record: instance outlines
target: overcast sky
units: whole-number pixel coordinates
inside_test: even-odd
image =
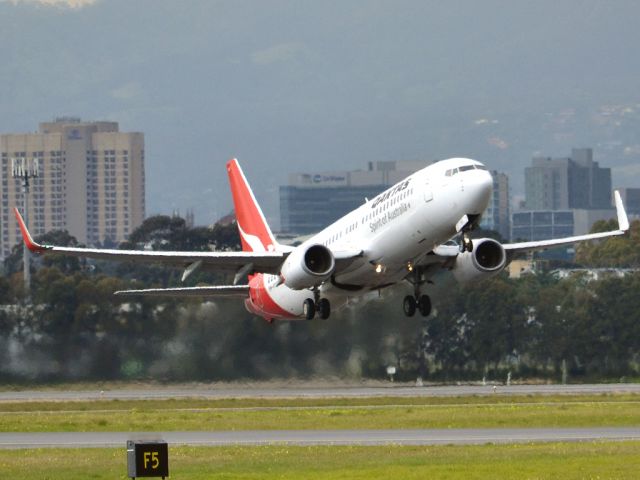
[[[605,125],[597,114],[606,105],[628,105],[640,109],[639,1],[550,0],[546,1],[429,1],[179,0],[0,0],[0,132],[35,131],[38,122],[64,115],[119,121],[123,131],[143,131],[146,137],[148,214],[195,208],[197,223],[209,223],[232,208],[223,164],[232,156],[238,157],[269,219],[278,225],[278,185],[286,181],[288,172],[363,168],[369,160],[429,160],[466,155],[511,174],[515,194],[522,188],[522,170],[533,155],[566,156],[572,146],[595,146],[595,156],[618,169],[613,181],[640,183],[640,139]]]

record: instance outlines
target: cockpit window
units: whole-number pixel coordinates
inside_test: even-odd
[[[483,170],[487,171],[489,169],[485,166],[483,165],[479,165],[473,164],[475,165],[468,165],[462,166],[458,168],[452,169],[450,169],[445,172],[445,176],[448,177],[455,175],[460,172],[468,171],[474,169]]]

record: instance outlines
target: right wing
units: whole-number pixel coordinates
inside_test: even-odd
[[[618,224],[618,229],[611,231],[594,233],[556,239],[502,244],[502,246],[507,255],[507,265],[516,253],[533,252],[584,241],[594,240],[623,235],[629,231],[630,226],[628,218],[622,201],[619,192],[615,190],[614,195]],[[430,252],[419,262],[415,266],[421,268],[421,275],[429,277],[442,268],[451,269],[455,267],[457,257],[461,254],[459,246],[445,244],[437,246]],[[412,278],[413,274],[408,273],[407,278]]]
[[[505,250],[510,254],[536,251],[579,242],[604,238],[622,235],[628,231],[630,227],[629,221],[621,198],[617,189],[614,193],[614,197],[617,215],[618,225],[618,230],[588,234],[584,235],[556,239],[505,244],[503,246]]]
[[[16,207],[15,213],[25,243],[30,251],[43,254],[58,254],[98,259],[138,262],[155,263],[185,268],[184,279],[192,272],[201,267],[218,270],[241,271],[243,275],[256,272],[277,274],[289,252],[192,252],[98,249],[40,245],[33,240],[19,212]]]

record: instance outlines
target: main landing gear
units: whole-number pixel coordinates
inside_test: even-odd
[[[417,297],[408,295],[404,298],[403,303],[403,309],[406,316],[411,317],[416,313],[416,310],[418,310],[422,316],[426,317],[430,315],[432,307],[430,297],[427,295],[421,295]]]
[[[414,271],[412,278],[410,276],[409,280],[414,286],[414,296],[408,295],[403,300],[403,310],[406,316],[410,317],[414,316],[417,309],[424,318],[430,315],[432,309],[431,298],[427,295],[421,294],[420,288],[424,282],[421,270],[417,267]]]
[[[303,303],[303,314],[307,320],[311,320],[315,317],[317,313],[320,318],[324,320],[329,318],[331,311],[330,303],[328,299],[324,298],[319,298],[319,294],[315,292],[316,299],[307,298]]]

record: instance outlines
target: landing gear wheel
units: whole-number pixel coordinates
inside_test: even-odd
[[[314,302],[312,299],[308,298],[303,303],[303,313],[304,315],[307,320],[311,320],[314,318],[316,311],[316,307]]]
[[[318,312],[320,318],[324,320],[329,318],[331,312],[330,303],[326,298],[323,298],[318,301],[316,308]]]
[[[422,316],[427,317],[431,312],[431,302],[430,297],[426,295],[421,295],[418,301],[418,308]]]
[[[403,309],[406,316],[410,317],[414,316],[414,315],[416,311],[416,301],[414,297],[412,296],[406,296],[403,301]]]

